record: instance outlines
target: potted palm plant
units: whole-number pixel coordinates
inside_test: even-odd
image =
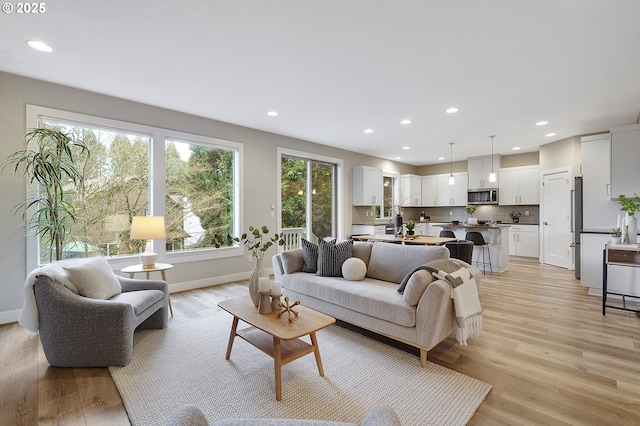
[[[81,141],[60,130],[43,127],[29,130],[26,134],[26,149],[15,152],[8,157],[3,164],[2,171],[9,167],[13,169],[14,175],[27,179],[29,185],[35,187],[35,191],[26,201],[15,206],[15,212],[21,212],[28,231],[32,232],[48,245],[48,259],[62,260],[63,248],[69,228],[76,220],[71,203],[66,198],[64,194],[83,184],[83,174],[74,166],[78,156],[89,153],[87,146]]]
[[[414,229],[417,223],[417,222],[413,220],[410,220],[404,224],[407,229],[407,235],[414,235]]]

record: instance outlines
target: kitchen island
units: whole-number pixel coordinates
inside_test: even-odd
[[[455,225],[451,223],[433,223],[432,227],[440,227],[445,230],[449,230],[453,231],[457,239],[464,240],[467,232],[474,231],[480,232],[485,240],[489,245],[489,251],[491,258],[492,265],[491,272],[502,272],[508,269],[509,261],[509,229],[511,225],[507,224],[497,224],[473,225],[462,223]],[[477,260],[482,258],[481,248],[474,249],[473,261]],[[486,259],[488,263],[488,255]]]
[[[447,238],[417,235],[411,236],[397,236],[386,234],[371,234],[367,235],[354,235],[352,239],[362,241],[373,241],[412,245],[425,245],[429,246],[434,245],[443,245],[448,242],[456,241],[456,238]]]

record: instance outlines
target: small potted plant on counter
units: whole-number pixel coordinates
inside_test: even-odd
[[[467,205],[465,208],[466,213],[470,215],[472,215],[476,212],[477,206],[475,205]],[[468,224],[477,224],[477,219],[475,218],[469,217],[467,221]]]
[[[405,225],[407,229],[407,235],[414,235],[414,229],[417,223],[413,220],[409,220]]]
[[[610,231],[611,239],[611,243],[614,244],[620,244],[621,242],[621,240],[622,232],[620,228],[613,228],[611,232]]]
[[[509,215],[514,223],[519,223],[519,219],[521,215],[521,212],[514,210],[510,212]]]
[[[640,211],[640,197],[634,193],[633,196],[627,197],[623,194],[619,195],[618,200],[620,204],[620,210],[626,213],[625,217],[620,221],[623,237],[622,244],[633,244],[637,243],[637,219],[634,215]]]

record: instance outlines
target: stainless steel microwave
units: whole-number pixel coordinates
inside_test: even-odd
[[[468,190],[468,204],[498,204],[498,189],[480,189],[478,190]]]

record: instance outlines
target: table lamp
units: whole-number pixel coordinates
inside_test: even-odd
[[[164,216],[134,216],[131,225],[131,240],[146,240],[146,244],[145,251],[140,254],[140,261],[144,268],[154,268],[157,255],[152,248],[152,239],[165,238],[166,234],[165,231]]]

